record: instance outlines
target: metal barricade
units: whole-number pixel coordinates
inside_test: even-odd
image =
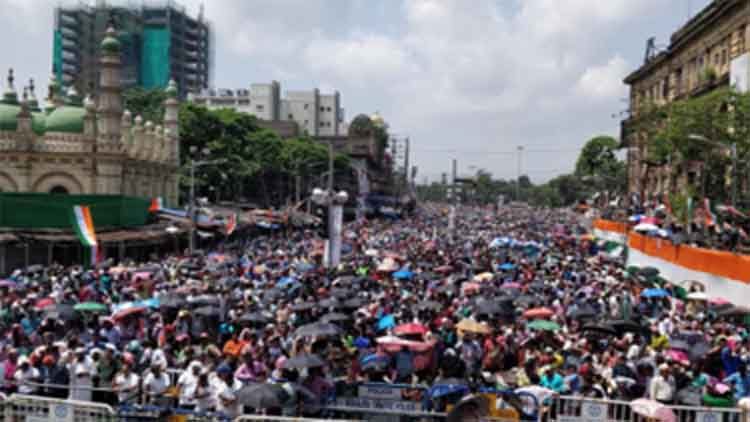
[[[243,415],[234,419],[233,422],[241,422],[245,421],[250,422],[359,422],[362,420],[350,419],[320,419],[300,417],[286,417],[278,416],[256,415]]]
[[[330,397],[326,400],[323,409],[325,415],[350,419],[378,420],[384,422],[398,422],[406,420],[431,420],[435,418],[441,419],[445,417],[445,413],[431,412],[426,409],[424,398],[427,390],[426,386],[419,386],[406,384],[360,383],[353,385],[339,385],[338,390],[344,389],[346,394],[337,394]]]
[[[38,396],[32,396],[15,394],[4,401],[4,421],[12,422],[19,421],[64,421],[87,422],[116,422],[118,418],[113,409],[108,405],[90,402],[56,399]]]
[[[633,412],[629,401],[599,399],[570,396],[557,396],[552,401],[551,406],[545,408],[540,416],[540,421],[545,422],[649,422],[649,419]],[[742,422],[747,420],[747,412],[737,407],[727,408],[715,407],[683,406],[673,405],[668,407],[675,413],[675,422]]]

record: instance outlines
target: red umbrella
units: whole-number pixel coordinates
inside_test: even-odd
[[[453,267],[449,265],[443,265],[445,266],[440,266],[434,269],[435,272],[447,274],[453,271]]]
[[[428,328],[422,324],[414,323],[405,323],[407,324],[402,324],[394,328],[394,334],[399,335],[423,335],[428,332]]]
[[[37,301],[34,305],[36,309],[43,309],[49,306],[54,305],[55,302],[53,298],[47,297],[48,298],[43,298]]]
[[[124,318],[130,315],[136,314],[142,312],[146,310],[146,307],[138,306],[128,307],[124,309],[119,310],[119,311],[112,315],[112,319],[117,320]]]
[[[523,313],[523,317],[528,318],[548,318],[554,315],[553,311],[547,308],[535,308],[527,310]]]

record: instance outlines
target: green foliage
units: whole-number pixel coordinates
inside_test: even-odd
[[[123,107],[131,112],[133,116],[141,115],[144,121],[151,121],[157,124],[162,123],[164,115],[164,102],[167,98],[166,92],[161,89],[146,89],[139,87],[135,87],[127,90],[123,93]]]
[[[349,126],[349,133],[355,136],[360,137],[366,137],[370,135],[373,131],[375,127],[371,120],[368,116],[363,114],[359,114],[352,120]]]

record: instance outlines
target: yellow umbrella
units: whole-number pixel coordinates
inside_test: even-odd
[[[478,282],[483,282],[487,281],[492,280],[494,276],[492,273],[488,272],[484,272],[484,273],[479,274],[474,277],[474,280]]]
[[[468,332],[480,334],[490,334],[490,328],[486,324],[482,323],[469,319],[464,319],[456,325],[459,334],[463,335],[464,332]]]

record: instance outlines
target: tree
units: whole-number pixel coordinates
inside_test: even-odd
[[[625,164],[616,157],[615,152],[619,145],[618,141],[610,136],[596,136],[587,142],[581,152],[577,160],[574,174],[578,177],[588,182],[595,190],[620,191],[625,191],[627,180],[626,168]]]
[[[139,87],[135,87],[127,90],[123,93],[123,107],[131,112],[133,116],[141,115],[144,121],[151,121],[158,125],[163,122],[164,112],[164,102],[167,98],[166,92],[161,89],[146,89]]]

